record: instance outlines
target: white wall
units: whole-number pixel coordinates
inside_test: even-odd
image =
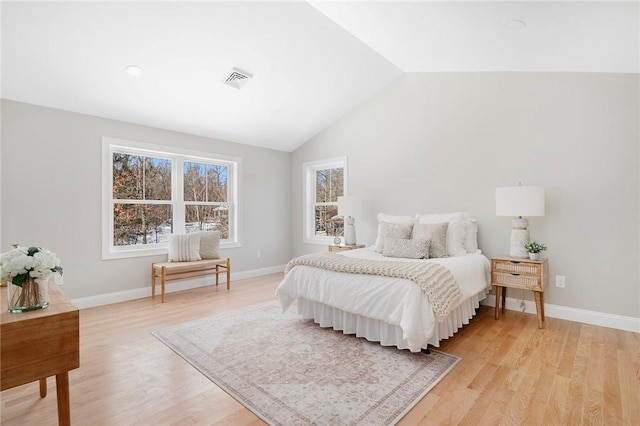
[[[495,187],[522,184],[545,186],[547,207],[545,218],[530,218],[531,237],[547,244],[551,275],[566,275],[566,289],[556,288],[552,281],[545,294],[546,302],[562,306],[640,318],[639,239],[639,75],[556,73],[409,73],[400,77],[368,101],[295,151],[291,160],[293,240],[293,255],[327,249],[323,246],[304,245],[302,231],[302,162],[347,155],[349,165],[349,192],[366,200],[367,216],[357,219],[358,242],[372,243],[375,237],[375,215],[379,212],[395,214],[459,211],[468,211],[478,219],[480,246],[488,257],[508,252],[511,218],[495,216]],[[520,291],[511,291],[510,296],[521,298]]]
[[[234,273],[284,265],[290,258],[290,153],[283,152],[205,138],[26,104],[2,100],[2,130],[1,251],[5,251],[11,243],[42,246],[56,252],[64,267],[64,291],[70,298],[80,298],[141,288],[150,288],[150,263],[166,260],[166,255],[102,261],[101,256],[101,144],[104,136],[240,157],[242,162],[242,210],[240,218],[242,225],[243,247],[222,250],[223,257],[232,257],[232,269]],[[256,258],[256,250],[261,250],[261,259]]]

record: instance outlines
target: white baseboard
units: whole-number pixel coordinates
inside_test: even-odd
[[[573,308],[549,304],[545,304],[545,316],[634,332],[640,333],[640,318],[630,317]],[[71,299],[75,306],[82,309],[133,300],[151,296],[150,284],[143,287],[124,291],[81,298]],[[166,294],[211,285],[205,277],[195,279],[173,282],[166,289]],[[256,277],[284,271],[285,265],[276,266],[241,272],[231,273],[232,281]],[[522,311],[520,299],[506,297],[506,309],[517,311]],[[536,315],[535,301],[523,300],[524,312]],[[483,305],[495,307],[495,295],[489,295],[482,301]],[[226,277],[221,274],[221,282],[226,283]]]
[[[128,290],[80,298],[72,299],[73,304],[80,309],[95,307],[143,298],[151,296],[151,287],[149,282],[144,287]],[[210,277],[201,277],[188,280],[173,282],[166,287],[165,293],[170,293],[207,286],[211,285]],[[239,272],[231,272],[231,281],[251,278],[285,271],[285,264],[271,267]],[[226,276],[221,273],[220,278],[220,283],[226,283]],[[159,288],[155,293],[159,295]]]
[[[549,317],[567,320],[628,331],[640,333],[640,318],[637,318],[579,309],[544,303],[545,317]],[[507,309],[517,311],[522,311],[521,301],[518,299],[507,297],[505,307]],[[534,301],[524,300],[524,313],[536,314],[536,307]],[[495,295],[489,295],[481,302],[484,305],[495,307]]]

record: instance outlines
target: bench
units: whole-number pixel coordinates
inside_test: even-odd
[[[161,300],[164,304],[165,298],[165,286],[166,282],[211,275],[216,275],[216,287],[219,283],[219,274],[226,271],[226,280],[227,290],[230,290],[230,258],[224,259],[211,259],[188,262],[165,262],[152,264],[151,273],[152,298],[155,298],[156,279],[160,277],[161,285]]]

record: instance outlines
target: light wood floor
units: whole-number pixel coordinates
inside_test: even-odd
[[[640,425],[640,334],[548,318],[546,330],[538,330],[536,316],[510,311],[495,322],[492,308],[481,307],[477,316],[453,338],[442,343],[441,350],[462,357],[462,361],[404,417],[400,425],[429,424],[457,424],[480,425],[492,424],[571,425],[595,424],[610,425]],[[204,288],[169,294],[165,305],[149,298],[90,309],[81,310],[81,368],[70,372],[71,417],[74,425],[259,425],[261,421],[155,338],[149,333],[163,327],[273,299],[281,273],[258,278],[234,282],[228,293],[224,286]],[[56,425],[55,379],[49,378],[49,395],[41,400],[37,382],[1,392],[1,425]]]

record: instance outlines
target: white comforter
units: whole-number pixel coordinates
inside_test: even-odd
[[[419,349],[434,333],[436,321],[428,300],[424,293],[417,284],[409,280],[377,276],[341,273],[304,266],[296,266],[289,272],[276,290],[276,295],[285,311],[296,298],[300,297],[369,318],[376,319],[400,327],[410,347]],[[428,259],[446,267],[450,270],[459,285],[465,299],[490,289],[490,261],[482,254],[471,253],[464,256],[433,259]],[[426,260],[397,259],[385,257],[375,252],[373,246],[367,248],[342,252],[341,255],[359,258],[419,262]]]

